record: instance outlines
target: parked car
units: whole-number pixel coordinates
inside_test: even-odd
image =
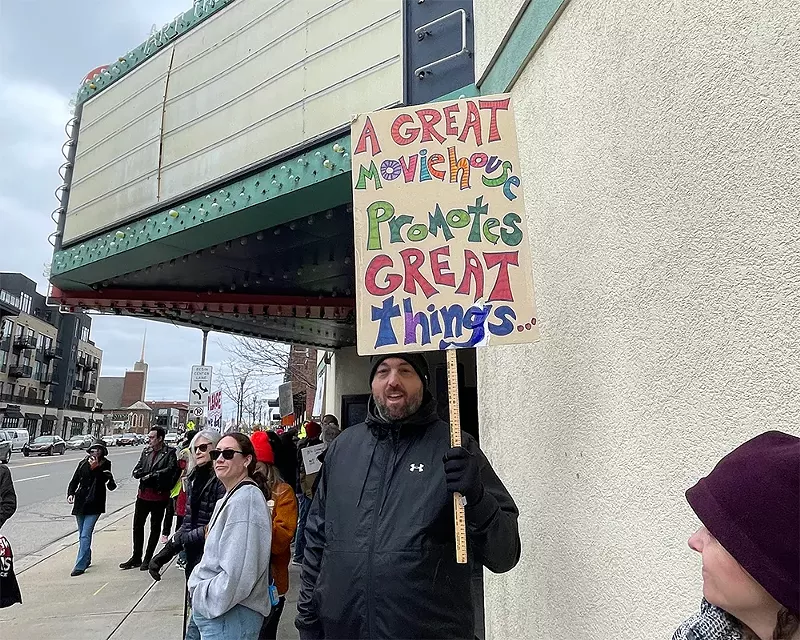
[[[40,436],[32,442],[26,443],[22,450],[23,455],[27,457],[32,454],[41,455],[56,455],[54,454],[64,455],[66,448],[66,443],[60,436]]]
[[[165,442],[168,446],[175,447],[178,443],[180,438],[179,434],[175,433],[168,433],[165,437]]]
[[[66,444],[67,449],[82,450],[87,449],[93,443],[93,439],[90,435],[84,434],[74,436],[67,441]]]
[[[113,447],[118,445],[119,436],[115,435],[106,435],[101,438],[107,447]]]
[[[117,442],[118,446],[134,446],[139,444],[137,434],[133,433],[125,433],[118,437]]]
[[[143,434],[138,434],[137,436],[138,444],[148,444],[148,439],[147,435]]]
[[[30,439],[30,435],[28,431],[24,429],[6,429],[5,432],[12,442],[12,452],[17,452],[22,451],[24,445],[28,443]]]
[[[0,462],[7,464],[10,460],[12,451],[12,441],[10,435],[4,431],[0,431]]]

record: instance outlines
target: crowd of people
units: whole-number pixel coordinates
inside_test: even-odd
[[[424,358],[414,353],[373,358],[370,376],[371,393],[365,422],[341,431],[333,415],[281,435],[271,432],[221,434],[213,429],[190,434],[180,453],[164,445],[164,431],[155,426],[133,474],[140,482],[133,523],[133,554],[120,568],[148,570],[156,581],[168,560],[183,553],[191,616],[186,631],[187,640],[275,639],[289,588],[290,562],[300,565],[299,601],[295,625],[302,640],[394,638],[474,639],[475,603],[471,576],[474,566],[498,573],[513,569],[521,555],[517,505],[474,439],[464,433],[462,447],[450,447],[449,425],[439,418]],[[686,498],[703,526],[689,538],[689,547],[703,556],[703,596],[699,612],[678,627],[672,640],[800,640],[800,437],[771,430],[750,439],[722,459],[711,472],[686,492]],[[115,482],[104,444],[94,444],[79,465],[67,490],[81,537],[73,575],[80,575],[91,563],[91,534]],[[454,492],[463,497],[470,565],[456,562],[452,505]],[[16,507],[10,474],[0,466],[0,527]],[[181,518],[174,533],[162,520],[169,511]],[[162,550],[155,554],[160,532],[166,536]],[[150,534],[145,548],[143,531],[150,517]]]

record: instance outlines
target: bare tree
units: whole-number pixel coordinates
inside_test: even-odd
[[[239,337],[221,346],[231,355],[234,360],[247,364],[251,370],[264,377],[279,377],[283,379],[293,379],[312,388],[316,388],[316,371],[313,367],[310,376],[305,368],[300,367],[291,362],[290,355],[290,345],[261,339]]]
[[[237,425],[241,424],[247,398],[252,394],[256,384],[256,377],[246,363],[231,359],[222,363],[217,378],[219,388],[226,397],[236,404],[236,419]]]

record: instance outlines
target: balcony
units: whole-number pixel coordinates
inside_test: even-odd
[[[85,369],[89,371],[96,371],[99,367],[99,360],[89,357],[86,358]]]
[[[75,401],[70,403],[69,408],[75,410],[84,410],[89,409],[91,405],[87,401],[86,399],[82,398],[77,398]]]
[[[47,373],[43,373],[40,375],[39,380],[42,384],[46,385],[57,384],[57,376],[55,371]]]
[[[32,366],[17,365],[13,365],[9,367],[8,376],[12,378],[31,378],[33,373]]]
[[[11,347],[11,336],[7,336],[1,339],[0,342],[0,350],[5,351],[9,351]]]
[[[87,365],[88,358],[84,355],[78,355],[76,359],[76,367],[79,368],[85,368]]]
[[[15,337],[13,342],[13,346],[15,350],[29,349],[33,349],[37,347],[37,342],[35,336],[24,336],[20,335]]]
[[[80,379],[75,379],[73,383],[73,388],[74,390],[83,391],[84,381]]]
[[[63,352],[61,347],[52,347],[43,350],[43,359],[46,360],[58,359],[62,358]]]
[[[87,393],[95,393],[97,388],[97,383],[94,381],[86,380],[81,388],[82,392]]]

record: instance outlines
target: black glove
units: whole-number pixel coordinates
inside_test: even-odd
[[[465,497],[468,505],[475,505],[483,498],[484,488],[480,475],[480,467],[478,457],[472,454],[462,447],[453,447],[443,456],[447,490],[452,493],[458,492]]]

